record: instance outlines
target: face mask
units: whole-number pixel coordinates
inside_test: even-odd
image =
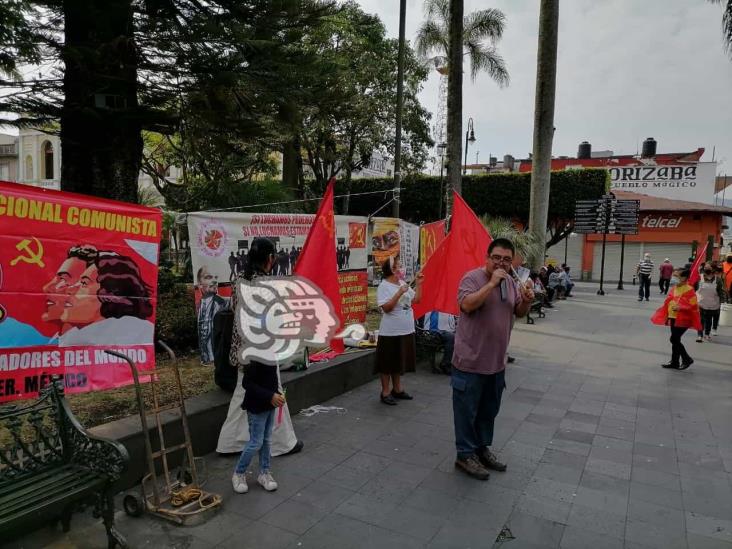
[[[704,270],[704,274],[708,276],[710,276],[712,273],[712,271],[710,270]]]
[[[405,280],[405,274],[403,269],[399,269],[395,274],[396,274],[398,280],[402,281]]]
[[[676,285],[679,283],[679,279],[676,277],[672,277],[670,280],[670,285]]]

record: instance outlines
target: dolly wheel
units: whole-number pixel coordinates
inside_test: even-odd
[[[126,494],[123,499],[123,507],[126,514],[133,517],[138,517],[142,515],[144,507],[142,499],[139,495],[131,494]]]

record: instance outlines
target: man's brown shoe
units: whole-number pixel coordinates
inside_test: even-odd
[[[485,450],[478,452],[478,458],[480,462],[485,468],[501,472],[505,472],[507,468],[507,465],[499,462],[495,455],[487,448]]]
[[[455,462],[455,466],[474,478],[481,480],[489,480],[490,474],[487,469],[483,466],[475,455],[472,455],[465,459],[458,458]]]

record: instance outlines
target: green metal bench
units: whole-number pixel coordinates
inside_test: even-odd
[[[57,378],[42,390],[38,399],[30,404],[9,404],[0,406],[0,540],[14,539],[45,524],[60,520],[64,532],[68,532],[72,514],[88,505],[93,505],[95,517],[101,517],[106,528],[109,548],[127,547],[125,539],[114,527],[114,486],[127,467],[129,457],[125,447],[116,442],[93,436],[86,432],[72,413],[64,397],[62,381]]]

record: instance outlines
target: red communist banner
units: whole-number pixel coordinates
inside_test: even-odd
[[[439,221],[425,224],[420,226],[420,265],[425,265],[434,252],[445,238],[445,223],[444,219]]]
[[[334,210],[334,192],[335,178],[331,178],[319,207],[314,221],[310,229],[302,251],[294,268],[294,273],[308,279],[317,286],[330,301],[334,312],[338,319],[340,327],[344,326],[341,304],[340,288],[337,269],[335,221]],[[336,352],[343,352],[344,348],[342,339],[333,339],[330,344],[332,350]]]
[[[415,318],[419,318],[428,312],[435,310],[454,315],[458,314],[457,294],[460,281],[467,271],[485,265],[487,248],[492,239],[473,211],[458,194],[454,193],[453,215],[449,234],[437,248],[422,270],[424,277],[421,302],[413,305]]]
[[[161,230],[161,211],[151,208],[0,181],[0,402],[32,397],[56,375],[62,375],[66,389],[70,394],[130,384],[132,377],[127,363],[104,353],[105,348],[128,355],[141,371],[154,368],[154,335],[158,254]]]

